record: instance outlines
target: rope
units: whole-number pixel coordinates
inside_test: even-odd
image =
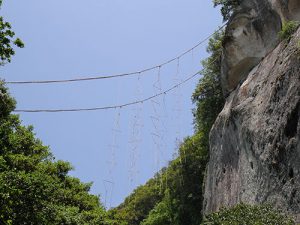
[[[96,76],[81,78],[66,79],[58,80],[43,80],[23,81],[7,81],[4,83],[9,84],[42,84],[61,83],[67,83],[74,82],[87,81],[105,79],[124,77],[143,74],[146,72],[151,71],[155,69],[158,69],[175,61],[178,60],[198,47],[204,43],[208,40],[216,33],[223,29],[227,24],[228,23],[225,23],[218,29],[207,37],[196,44],[196,45],[177,56],[167,61],[157,65],[137,71],[112,75],[100,76]]]
[[[149,97],[143,99],[119,105],[106,106],[102,107],[84,108],[63,109],[20,109],[14,110],[14,112],[19,113],[41,113],[41,112],[45,113],[49,113],[68,112],[72,112],[89,111],[93,111],[106,110],[113,109],[122,108],[138,104],[141,104],[145,102],[149,101],[162,95],[164,95],[181,86],[199,74],[199,72],[197,72],[184,80],[181,82],[167,89]]]

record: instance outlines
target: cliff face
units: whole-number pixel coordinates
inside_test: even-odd
[[[209,213],[217,210],[224,206],[232,206],[240,202],[250,203],[251,204],[268,202],[300,218],[300,28],[290,41],[284,41],[278,45],[277,33],[281,26],[282,19],[287,18],[299,19],[300,1],[271,1],[253,0],[247,2],[248,6],[242,6],[240,10],[229,23],[226,33],[230,38],[225,45],[222,76],[224,92],[228,94],[225,107],[218,117],[210,133],[210,160],[208,166],[204,202],[204,212]],[[254,17],[245,16],[243,7],[253,7],[263,2],[267,3],[264,14],[254,13],[262,7],[256,7],[253,12]],[[263,15],[269,15],[265,20]]]
[[[239,82],[247,76],[251,69],[261,61],[269,52],[275,48],[279,41],[278,37],[278,33],[281,29],[282,21],[295,20],[300,20],[300,0],[244,0],[234,14],[228,23],[226,31],[226,40],[224,45],[224,49],[222,63],[222,83],[225,94],[227,94],[236,88]]]

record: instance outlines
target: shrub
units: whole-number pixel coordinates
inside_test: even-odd
[[[261,225],[259,224],[268,225],[295,225],[295,223],[292,219],[280,212],[275,210],[273,206],[267,205],[259,205],[253,206],[247,205],[242,203],[230,209],[222,209],[218,212],[209,215],[204,221],[201,225]]]
[[[299,22],[295,21],[287,21],[289,22],[284,22],[282,26],[282,30],[279,32],[279,36],[281,40],[289,40],[291,37],[294,32],[295,34],[295,32],[299,26],[300,25]]]

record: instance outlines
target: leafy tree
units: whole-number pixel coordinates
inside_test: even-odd
[[[170,162],[169,167],[165,169],[162,175],[162,181],[163,185],[164,197],[161,202],[157,204],[143,223],[143,225],[158,225],[162,224],[167,225],[198,225],[202,220],[202,213],[201,215],[203,198],[202,187],[204,176],[207,159],[207,151],[206,146],[202,144],[204,133],[198,133],[193,136],[186,138],[179,149],[179,157],[176,159]]]
[[[174,205],[177,205],[176,203],[174,204],[174,200],[172,201],[169,194],[167,194],[164,199],[155,206],[153,210],[151,210],[148,216],[141,224],[142,225],[166,225],[171,224],[176,225],[177,223],[175,222],[174,211],[176,210],[172,210]]]
[[[192,100],[196,107],[193,111],[195,128],[196,132],[203,132],[206,136],[206,141],[207,145],[206,148],[209,148],[208,143],[209,133],[212,126],[215,120],[222,109],[224,105],[225,101],[222,90],[221,81],[221,64],[222,44],[224,36],[224,31],[221,31],[214,34],[213,38],[210,39],[207,49],[207,52],[211,54],[207,59],[203,60],[202,63],[203,68],[201,72],[203,76],[200,80],[192,96]]]
[[[223,17],[223,20],[226,21],[229,19],[236,8],[238,6],[239,6],[242,0],[213,0],[214,5],[215,7],[219,5],[221,5],[221,13]]]
[[[9,22],[4,21],[3,17],[1,15],[0,20],[0,65],[2,65],[6,63],[7,62],[11,62],[11,57],[15,54],[15,50],[13,49],[13,45],[22,48],[24,47],[24,43],[18,38],[14,39],[15,33],[10,29],[12,28]],[[2,0],[0,2],[0,7],[1,9],[2,1]]]
[[[10,96],[7,89],[2,81],[0,81],[0,224],[7,225],[57,225],[93,225],[110,224],[110,221],[106,221],[106,214],[104,208],[99,201],[99,197],[89,194],[91,184],[82,183],[79,179],[71,177],[67,173],[73,168],[68,162],[60,161],[55,161],[48,147],[43,145],[41,141],[35,137],[32,126],[22,126],[18,115],[12,114],[16,104],[15,100]],[[12,46],[25,47],[20,39],[13,40],[15,34],[11,29],[11,25],[0,17],[0,66],[10,61],[15,52]],[[0,7],[3,2],[0,0]]]
[[[36,139],[31,126],[28,127],[22,126],[18,115],[10,114],[15,106],[15,102],[10,96],[2,82],[0,85],[0,190],[0,224],[11,225],[17,225],[28,224],[32,225],[39,224],[51,225],[60,224],[105,224],[105,211],[99,200],[99,198],[88,193],[92,184],[87,184],[81,183],[79,179],[68,176],[68,173],[72,168],[69,163],[62,161],[55,161],[48,147],[44,146],[40,140]]]
[[[160,190],[159,180],[158,173],[154,178],[149,180],[145,185],[139,187],[128,197],[125,200],[120,206],[114,209],[109,212],[113,219],[117,221],[121,221],[120,225],[138,225],[146,218],[149,213],[162,198],[163,197]]]
[[[292,219],[278,211],[274,210],[273,206],[267,205],[261,205],[253,206],[247,205],[242,203],[230,209],[221,209],[220,212],[214,213],[208,216],[201,225],[212,225],[210,224],[217,225],[261,225],[259,224],[268,225],[293,225],[296,223]]]

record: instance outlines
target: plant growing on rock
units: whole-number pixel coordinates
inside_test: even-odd
[[[261,205],[253,206],[247,205],[242,203],[230,209],[225,209],[227,208],[222,209],[218,212],[210,214],[204,221],[201,225],[212,225],[210,224],[219,225],[257,225],[261,224],[266,225],[295,225],[295,223],[292,219],[278,211],[274,210],[272,206],[268,205]]]
[[[279,36],[281,40],[290,40],[291,36],[295,33],[298,28],[300,24],[298,21],[287,21],[289,22],[284,22],[282,26],[282,30],[279,32]]]

